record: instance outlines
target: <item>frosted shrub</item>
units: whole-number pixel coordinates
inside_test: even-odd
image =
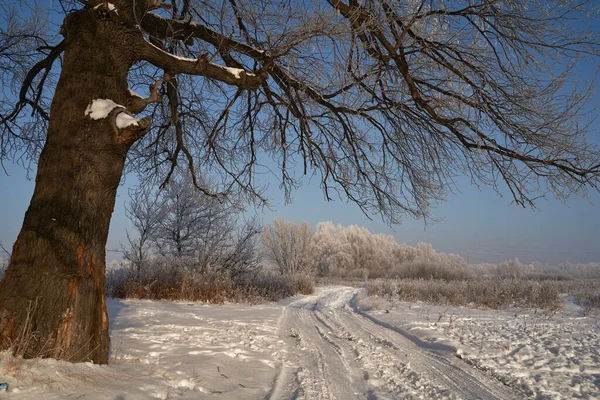
[[[448,282],[443,280],[423,279],[401,279],[397,280],[373,280],[360,285],[366,289],[368,295],[377,295],[403,301],[421,301],[435,304],[464,306],[469,305],[489,307],[494,309],[512,306],[527,308],[536,308],[553,310],[560,307],[559,291],[553,282],[534,282],[519,280],[468,280]]]
[[[552,283],[558,292],[570,295],[578,302],[578,304],[585,308],[600,308],[600,280],[596,279],[592,279],[588,280],[553,281]]]
[[[255,298],[270,301],[275,301],[298,294],[309,294],[313,293],[314,289],[312,277],[302,274],[285,275],[264,271],[259,273],[242,275],[235,280],[236,285],[245,293],[247,298]]]
[[[469,278],[473,275],[466,261],[459,255],[436,252],[430,244],[420,243],[415,247],[397,243],[394,237],[390,235],[370,233],[366,228],[355,225],[345,227],[328,222],[321,222],[317,226],[314,236],[311,254],[314,268],[319,276],[329,276],[353,278],[367,278],[371,279],[380,277],[423,278],[436,278],[449,280]]]
[[[497,265],[497,273],[499,277],[506,278],[510,278],[514,279],[523,278],[525,275],[525,266],[519,262],[518,257],[512,260],[505,261]]]
[[[262,241],[264,249],[264,254],[267,260],[282,274],[312,273],[312,265],[311,258],[313,238],[313,233],[307,222],[304,222],[300,225],[294,222],[284,220],[279,218],[274,220],[272,225],[265,227],[262,233]]]
[[[414,279],[440,279],[448,281],[455,280],[460,280],[472,278],[472,273],[468,270],[466,266],[455,266],[439,262],[431,261],[418,260],[402,264],[391,270],[388,276],[395,278]]]

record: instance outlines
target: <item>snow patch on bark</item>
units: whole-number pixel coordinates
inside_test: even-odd
[[[85,110],[84,116],[88,116],[92,119],[97,120],[105,118],[116,108],[120,108],[124,111],[118,113],[115,119],[116,128],[123,129],[132,126],[139,126],[139,119],[136,118],[129,114],[124,106],[120,105],[109,99],[94,99]]]
[[[115,120],[117,128],[123,129],[126,128],[130,126],[138,126],[138,124],[139,120],[132,116],[124,112],[120,112],[117,116]]]
[[[134,89],[128,88],[128,91],[131,96],[138,97],[143,99],[143,96],[142,96],[133,90]]]
[[[243,72],[246,72],[242,69],[229,67],[223,67],[227,70],[233,75],[234,75],[236,79],[240,79]],[[252,74],[247,74],[250,75],[254,75]]]
[[[113,109],[119,107],[125,109],[125,107],[116,103],[109,99],[94,99],[90,104],[85,111],[84,116],[88,116],[92,119],[96,120],[106,118],[110,113]]]
[[[109,12],[113,12],[117,13],[117,10],[115,5],[111,3],[106,3],[106,4],[107,7]],[[96,9],[97,9],[105,4],[105,3],[100,3],[93,8]]]

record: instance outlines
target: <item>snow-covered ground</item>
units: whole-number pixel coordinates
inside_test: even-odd
[[[253,306],[234,305],[208,306],[202,304],[139,300],[108,300],[107,304],[111,323],[111,357],[109,366],[98,366],[90,364],[74,364],[49,360],[10,360],[5,356],[0,358],[0,382],[9,382],[9,393],[0,393],[0,398],[29,399],[115,399],[119,400],[180,398],[185,399],[214,398],[229,399],[261,399],[267,395],[277,374],[285,346],[278,336],[277,323],[282,307],[276,304]]]
[[[274,304],[251,306],[236,305],[208,306],[200,304],[124,300],[110,300],[108,304],[111,321],[112,352],[110,365],[73,364],[48,360],[18,360],[0,353],[0,382],[9,382],[9,392],[0,392],[0,398],[15,399],[189,399],[360,399],[437,398],[517,399],[529,396],[541,398],[593,398],[600,393],[599,324],[598,315],[583,316],[580,309],[567,298],[565,311],[550,315],[517,310],[495,311],[430,306],[420,303],[395,303],[394,307],[380,299],[360,299],[359,290],[347,287],[324,287],[311,296],[300,296]],[[366,310],[364,305],[377,304],[379,309]]]
[[[563,310],[556,312],[544,312],[511,308],[504,310],[477,309],[460,307],[434,306],[419,302],[392,302],[379,298],[362,298],[363,309],[371,305],[375,308],[367,313],[385,324],[389,324],[413,335],[426,342],[447,345],[455,348],[458,356],[472,365],[514,388],[519,389],[528,397],[542,399],[600,398],[600,316],[597,309],[581,309],[572,298],[563,295]]]

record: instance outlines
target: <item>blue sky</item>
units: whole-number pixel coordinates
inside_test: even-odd
[[[490,189],[478,190],[465,179],[458,182],[461,193],[449,196],[448,201],[433,210],[433,216],[444,221],[425,225],[421,220],[406,219],[400,226],[389,227],[376,216],[371,221],[353,204],[342,201],[326,203],[317,184],[308,183],[294,193],[292,203],[286,206],[275,182],[271,183],[270,194],[276,206],[274,210],[257,210],[258,214],[265,224],[277,217],[299,221],[307,221],[314,226],[320,221],[330,221],[344,225],[356,224],[365,226],[372,232],[393,234],[398,241],[414,245],[421,241],[432,243],[438,251],[459,253],[471,262],[497,262],[517,256],[522,262],[539,261],[551,263],[600,261],[600,247],[597,242],[600,235],[600,194],[592,193],[589,199],[573,199],[565,204],[555,200],[538,202],[539,210],[523,209],[511,203],[510,196],[500,197]],[[25,172],[17,166],[7,164],[9,175],[0,173],[0,240],[8,249],[16,238],[33,190],[33,181],[27,180]],[[113,216],[107,249],[117,249],[125,237],[125,230],[130,226],[124,215],[124,205],[127,200],[127,187],[135,183],[135,178],[129,176],[124,185],[120,187]],[[108,260],[120,259],[119,253],[107,252]]]

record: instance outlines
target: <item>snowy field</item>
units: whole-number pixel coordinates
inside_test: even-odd
[[[513,309],[498,311],[432,306],[421,303],[391,303],[379,298],[362,298],[358,289],[346,287],[324,287],[311,296],[300,296],[274,304],[251,306],[238,305],[208,306],[200,304],[123,300],[109,300],[112,345],[110,365],[73,364],[48,360],[19,360],[0,353],[0,382],[9,382],[9,392],[0,392],[2,399],[237,399],[384,399],[415,398],[427,399],[450,398],[480,399],[561,398],[600,398],[600,325],[598,313],[586,313],[566,297],[564,310],[551,315]]]
[[[493,376],[511,387],[521,390],[527,397],[542,399],[600,398],[600,314],[598,309],[582,309],[569,296],[563,296],[563,310],[555,312],[528,311],[512,308],[499,311],[456,307],[433,306],[424,303],[390,302],[380,298],[369,298],[362,301],[363,308],[375,307],[368,313],[383,323],[391,325],[416,336],[427,342],[448,345],[456,349],[456,354],[462,359]]]

